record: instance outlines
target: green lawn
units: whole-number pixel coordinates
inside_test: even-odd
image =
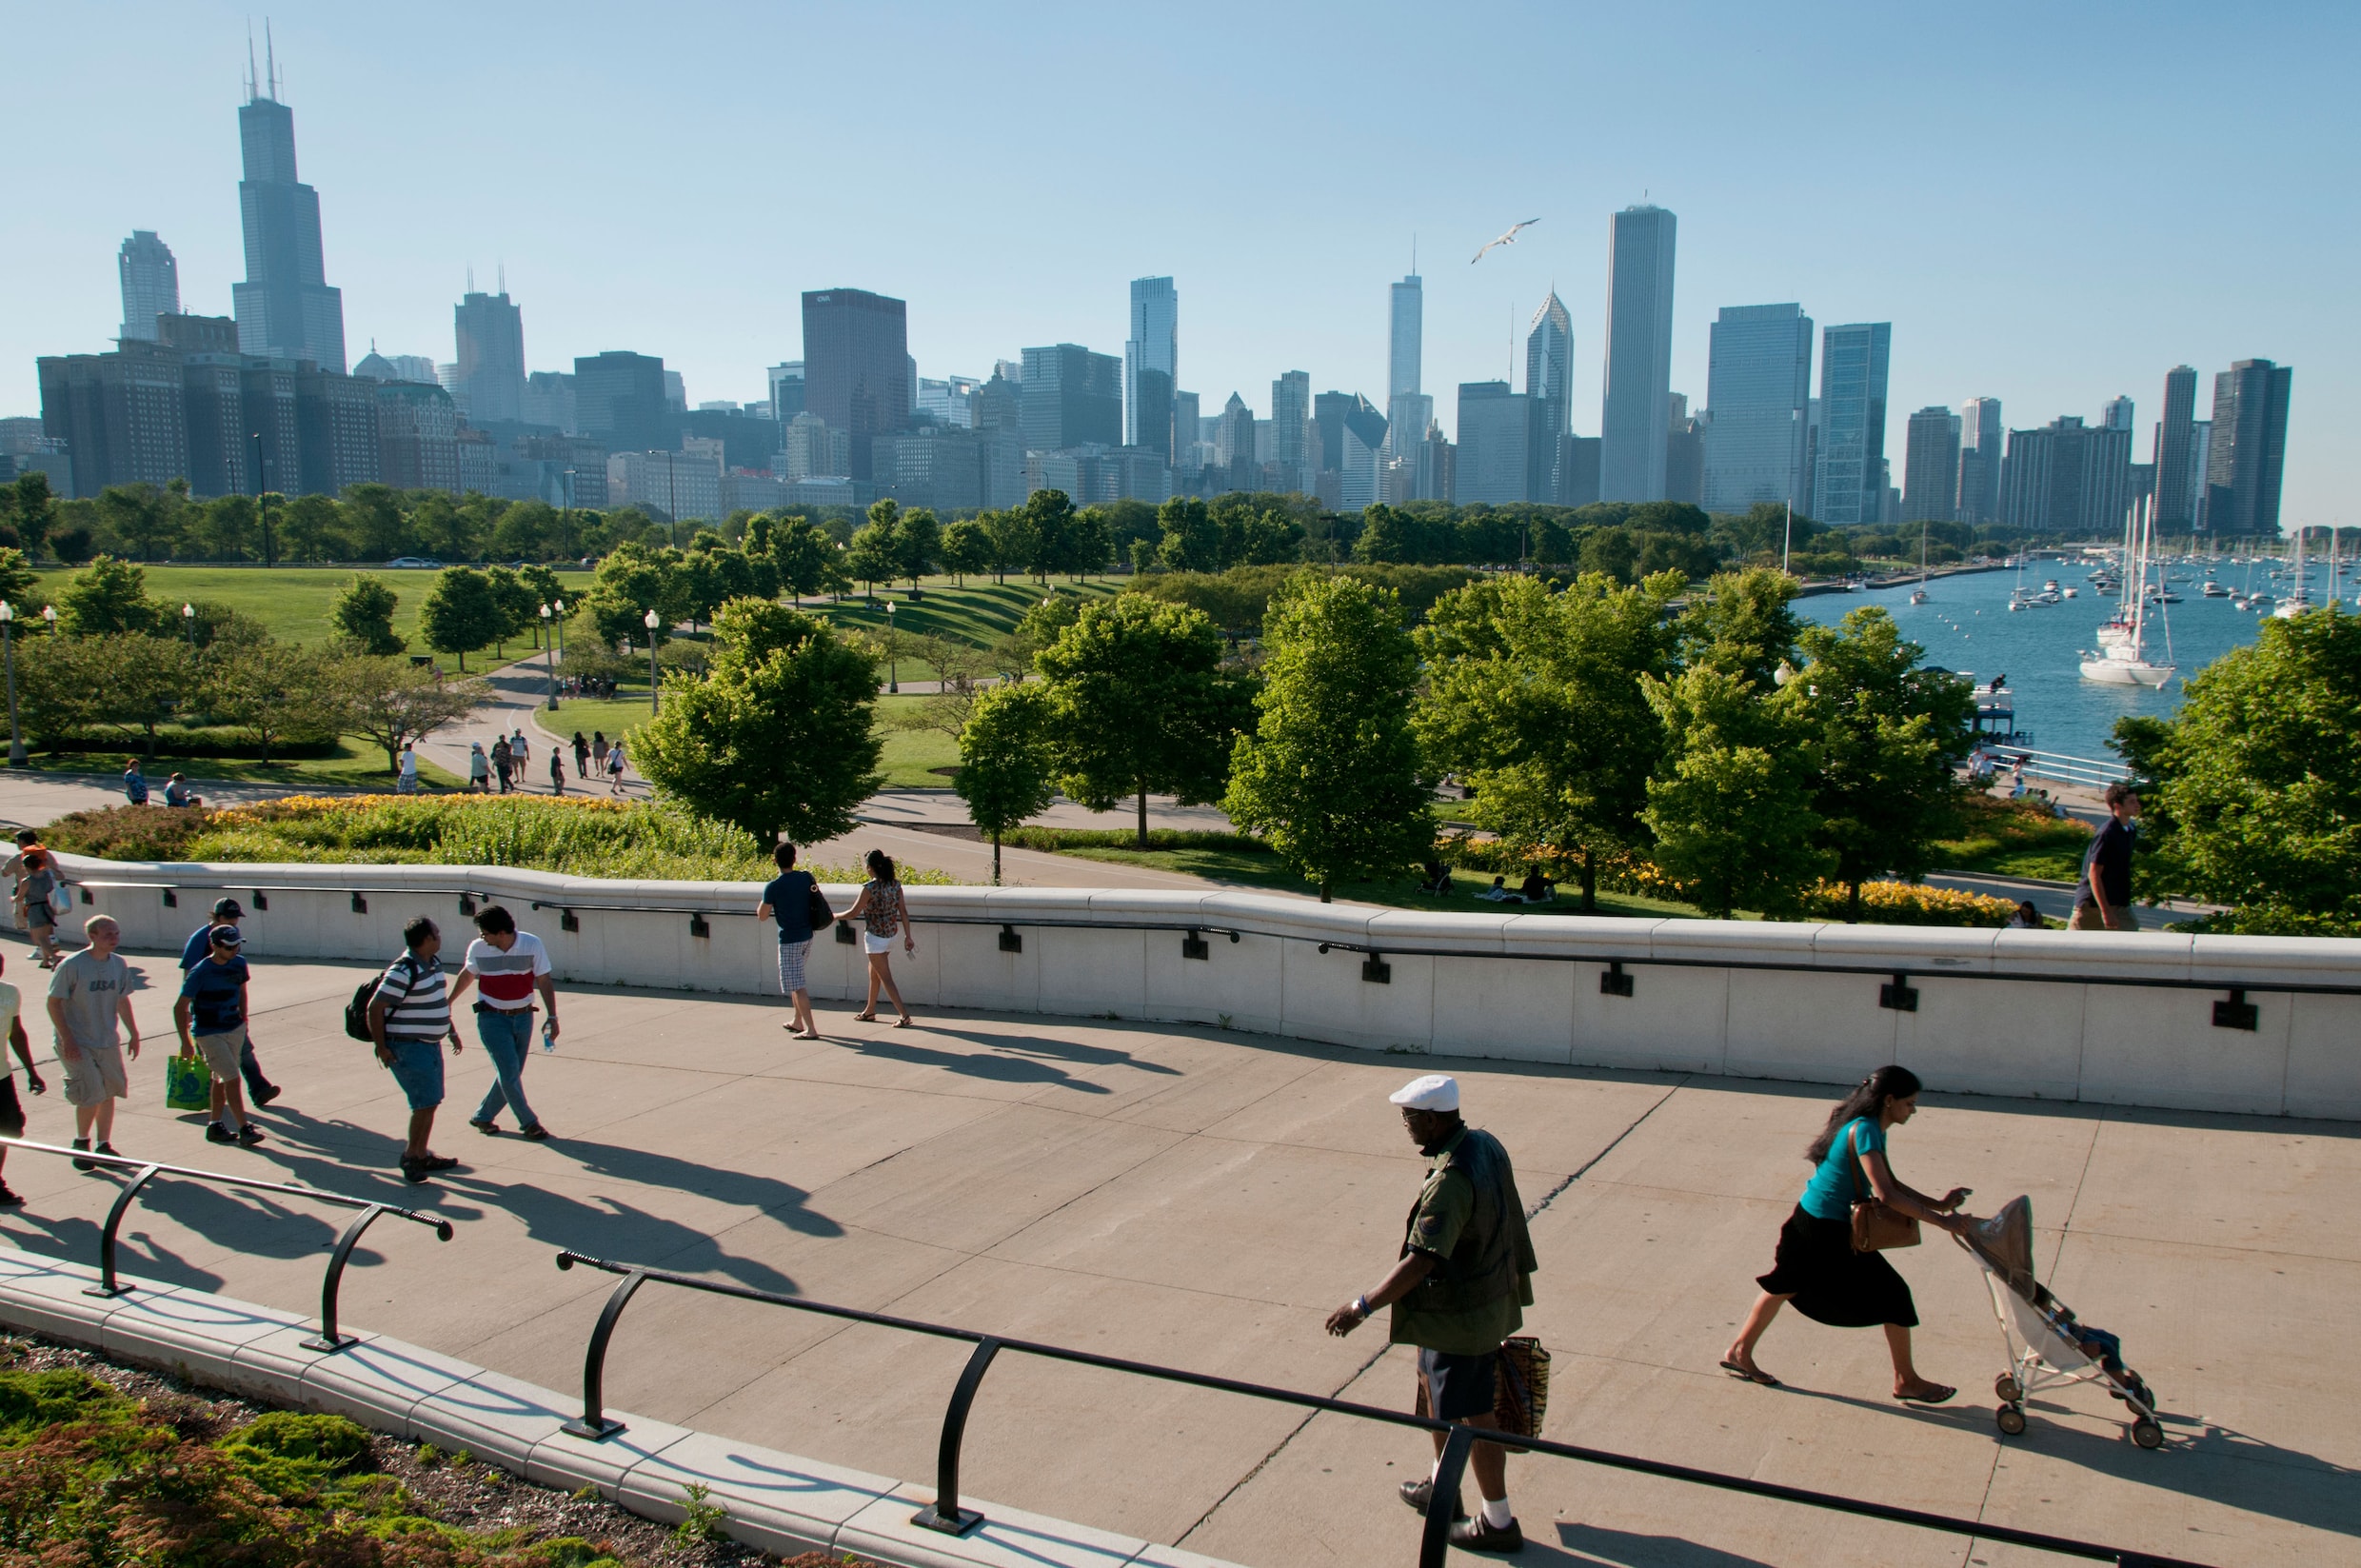
[[[1201,848],[1141,851],[1093,847],[1061,849],[1059,853],[1079,858],[1142,866],[1291,893],[1317,893],[1317,887],[1286,869],[1275,856],[1252,851]],[[1580,915],[1579,893],[1561,890],[1558,901],[1544,905],[1497,904],[1478,900],[1474,895],[1489,885],[1489,878],[1463,872],[1456,877],[1457,892],[1447,897],[1418,891],[1418,877],[1340,884],[1332,891],[1339,897],[1395,907],[1440,912]],[[1699,912],[1689,904],[1601,891],[1597,898],[1598,913],[1605,916],[1698,918]]]
[[[946,787],[950,777],[933,769],[957,765],[958,744],[941,731],[900,730],[883,722],[891,715],[913,708],[925,699],[914,696],[878,698],[879,733],[884,745],[880,764],[886,787]],[[636,689],[625,687],[614,701],[562,699],[558,714],[537,709],[537,726],[569,743],[574,732],[603,730],[610,740],[629,733],[650,717],[645,685]]]
[[[947,578],[921,579],[924,592],[916,603],[906,599],[906,586],[881,591],[876,599],[848,595],[841,604],[820,599],[803,601],[800,607],[843,625],[881,630],[886,621],[885,603],[894,604],[893,622],[902,632],[912,636],[942,635],[982,647],[1014,630],[1022,616],[1049,593],[1079,594],[1087,599],[1104,598],[1119,592],[1126,579],[1095,578],[1080,584],[1055,578],[1046,586],[1024,579],[996,585],[987,578],[968,578],[965,587],[958,587]],[[904,659],[902,675],[915,680],[932,677],[911,675],[916,663]]]
[[[244,759],[158,757],[143,768],[155,798],[160,802],[164,785],[170,773],[178,770],[191,779],[282,784],[293,792],[311,788],[391,790],[393,782],[381,748],[347,738],[339,741],[337,755],[265,764]],[[140,754],[136,745],[121,750],[31,753],[23,771],[119,775],[128,760]],[[431,787],[461,788],[464,782],[421,757],[421,782]]]
[[[2053,817],[2047,807],[2034,802],[2013,803],[1976,794],[1964,802],[1961,826],[1956,836],[1937,842],[1938,869],[2072,882],[2079,874],[2081,859],[2093,833],[2082,822]]]

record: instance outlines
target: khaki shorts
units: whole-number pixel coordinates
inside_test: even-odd
[[[63,1094],[68,1103],[80,1107],[96,1105],[107,1100],[128,1097],[128,1081],[122,1045],[80,1046],[71,1060],[60,1049],[59,1059],[63,1073]]]
[[[247,1040],[247,1026],[241,1023],[229,1031],[214,1034],[193,1036],[193,1043],[216,1082],[235,1084],[239,1079],[242,1051]]]
[[[2070,929],[2087,931],[2104,930],[2135,931],[2139,929],[2136,915],[2129,906],[2118,906],[2107,912],[2104,918],[2098,905],[2091,902],[2077,904],[2070,922]]]

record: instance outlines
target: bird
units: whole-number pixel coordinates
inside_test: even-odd
[[[1541,220],[1537,218],[1517,223],[1500,235],[1481,248],[1471,260],[1472,266],[1493,248],[1515,244],[1518,232]]]

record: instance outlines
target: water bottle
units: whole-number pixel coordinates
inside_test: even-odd
[[[545,1021],[542,1026],[542,1046],[545,1052],[553,1052],[555,1047],[555,1020],[551,1018]]]

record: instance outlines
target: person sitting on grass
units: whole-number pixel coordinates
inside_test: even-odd
[[[1555,896],[1552,885],[1537,868],[1530,870],[1519,890],[1524,903],[1535,904],[1550,901]]]
[[[1488,902],[1504,903],[1518,901],[1518,895],[1506,889],[1504,876],[1495,875],[1490,887],[1476,895],[1478,899]]]

